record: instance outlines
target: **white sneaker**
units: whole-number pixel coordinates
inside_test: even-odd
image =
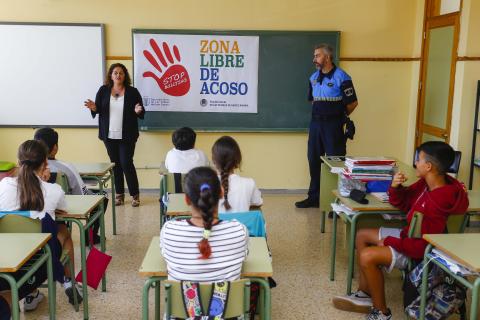
[[[24,304],[24,310],[27,311],[31,311],[35,310],[38,306],[39,303],[43,300],[44,296],[38,289],[36,292],[37,293],[30,294],[25,297]]]
[[[392,315],[390,310],[389,308],[387,314],[385,314],[379,310],[374,308],[373,308],[370,313],[366,316],[366,320],[388,320],[392,319]]]
[[[332,301],[334,305],[334,307],[340,310],[355,312],[364,313],[370,313],[372,309],[373,304],[372,303],[371,297],[367,294],[360,290],[349,295],[342,296],[338,296],[334,297]]]

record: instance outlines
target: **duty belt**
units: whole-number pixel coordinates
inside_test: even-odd
[[[316,101],[326,101],[335,102],[342,101],[342,97],[341,96],[339,97],[314,97],[313,100]]]

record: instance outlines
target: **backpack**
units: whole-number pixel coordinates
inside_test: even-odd
[[[184,305],[186,313],[188,317],[187,320],[224,320],[223,316],[226,310],[229,293],[230,285],[229,281],[224,281],[212,283],[212,293],[209,306],[206,314],[204,313],[204,309],[201,300],[199,284],[198,282],[182,281],[181,283]]]
[[[439,267],[437,265],[433,265],[428,275],[426,310],[425,313],[425,319],[430,320],[438,320],[445,319],[454,313],[460,313],[462,319],[465,319],[465,314],[466,288],[458,283]],[[424,268],[424,264],[420,262],[405,278],[403,287],[404,293],[404,305],[406,314],[410,317],[418,320],[420,316],[420,305],[421,299],[420,295],[422,275]]]

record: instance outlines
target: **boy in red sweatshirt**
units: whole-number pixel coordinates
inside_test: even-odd
[[[408,238],[408,232],[414,212],[420,212],[424,215],[421,230],[422,235],[443,233],[446,229],[448,215],[457,214],[465,214],[468,207],[468,196],[463,184],[446,174],[448,169],[453,163],[455,156],[454,150],[444,142],[433,141],[424,143],[417,148],[416,175],[419,180],[407,188],[402,185],[408,178],[402,172],[395,174],[391,186],[388,191],[390,203],[407,213],[407,226],[402,229],[387,228],[365,229],[358,230],[356,238],[357,260],[360,268],[359,277],[359,290],[347,296],[338,296],[333,299],[334,307],[343,310],[369,313],[365,319],[371,320],[378,319],[391,319],[392,315],[386,304],[384,286],[384,277],[381,266],[389,273],[393,268],[406,269],[408,258],[416,260],[422,260],[427,242],[421,238]]]

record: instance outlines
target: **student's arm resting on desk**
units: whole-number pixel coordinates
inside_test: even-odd
[[[424,180],[420,180],[408,187],[404,187],[402,184],[397,187],[391,186],[388,191],[389,199],[389,203],[393,206],[398,208],[402,211],[406,213],[409,211],[413,203],[421,192],[425,187],[425,183]]]

